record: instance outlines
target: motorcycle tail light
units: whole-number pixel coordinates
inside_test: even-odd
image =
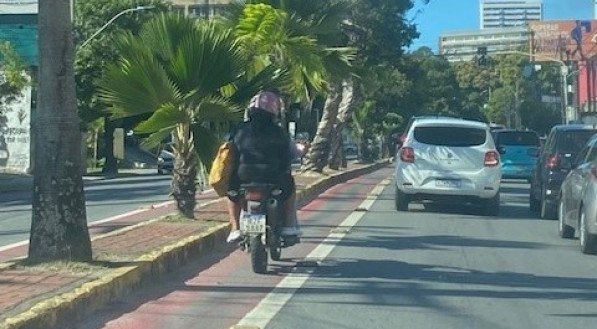
[[[261,201],[264,199],[264,195],[262,190],[256,190],[247,190],[245,193],[245,199],[251,201]]]

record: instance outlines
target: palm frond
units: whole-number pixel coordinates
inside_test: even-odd
[[[239,121],[242,119],[243,112],[243,108],[226,98],[219,96],[213,95],[211,96],[203,97],[193,111],[193,118],[195,122],[216,122]]]
[[[181,14],[171,13],[162,13],[144,25],[140,33],[140,37],[144,45],[151,49],[156,56],[162,63],[171,61],[180,45],[186,37],[196,31],[195,22],[186,18]]]
[[[138,51],[130,52],[126,58],[122,58],[119,62],[108,66],[104,77],[99,83],[99,99],[111,107],[110,112],[117,118],[129,117],[152,112],[156,110],[163,104],[167,102],[175,102],[180,96],[178,88],[168,77],[162,65],[156,62],[147,49],[134,42],[129,43]]]
[[[152,148],[160,145],[166,138],[170,136],[175,128],[175,126],[168,126],[170,127],[165,127],[153,133],[147,138],[142,142],[142,145]]]
[[[135,131],[142,134],[149,133],[153,133],[167,127],[174,126],[180,123],[191,123],[191,118],[186,111],[180,110],[175,104],[167,103],[154,112],[152,116],[135,127]]]
[[[210,130],[204,127],[200,124],[193,124],[191,127],[194,138],[194,144],[199,160],[201,161],[208,171],[211,169],[212,163],[214,159],[220,144],[220,141],[214,133]]]

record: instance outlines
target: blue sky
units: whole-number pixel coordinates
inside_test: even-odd
[[[417,28],[421,35],[413,44],[409,49],[413,50],[423,46],[427,46],[437,52],[439,36],[443,32],[475,29],[479,29],[479,6],[480,0],[430,0],[429,4],[425,5],[423,0],[415,0],[415,6],[408,15],[409,19],[414,18],[414,23],[417,24]],[[591,19],[593,16],[593,11],[592,0],[543,0],[544,8],[544,19],[549,20],[572,19]]]

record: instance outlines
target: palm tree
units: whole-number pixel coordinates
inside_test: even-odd
[[[31,233],[29,249],[29,259],[35,261],[61,260],[90,261],[92,257],[91,244],[87,226],[85,202],[81,172],[81,152],[75,151],[81,149],[80,121],[77,114],[73,63],[74,51],[69,0],[39,1],[39,41],[40,57],[38,106],[36,111],[34,177]]]
[[[246,60],[231,31],[220,24],[209,21],[197,21],[174,14],[162,14],[144,25],[138,37],[127,35],[118,42],[121,59],[109,68],[100,86],[102,100],[111,106],[111,112],[115,118],[135,116],[150,112],[152,117],[135,127],[138,133],[151,134],[145,142],[149,145],[157,145],[167,137],[172,136],[175,159],[172,194],[177,202],[179,212],[189,218],[194,218],[196,166],[199,160],[205,167],[210,165],[219,143],[215,130],[209,128],[220,123],[241,119],[242,105],[263,84],[272,79],[272,69],[268,68],[250,78],[245,77]]]
[[[334,1],[266,0],[255,0],[251,1],[242,1],[233,8],[230,20],[235,23],[238,37],[248,51],[253,53],[256,64],[252,67],[259,67],[259,63],[267,63],[271,62],[287,71],[290,79],[282,89],[295,98],[286,102],[297,100],[310,104],[317,93],[328,92],[324,113],[325,120],[319,124],[318,132],[314,140],[314,146],[310,150],[307,160],[306,169],[317,168],[320,172],[326,164],[329,151],[329,136],[336,119],[335,115],[325,114],[329,109],[336,113],[339,100],[337,95],[339,84],[332,86],[333,81],[347,77],[351,73],[350,62],[355,53],[353,49],[343,46],[345,37],[341,29],[342,22],[345,18],[348,11],[345,1]]]

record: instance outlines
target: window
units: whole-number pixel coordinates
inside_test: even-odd
[[[486,141],[487,135],[484,129],[447,126],[422,126],[420,127],[415,127],[414,132],[414,137],[418,142],[431,145],[446,146],[476,146],[484,144]]]
[[[594,140],[594,141],[591,146],[591,148],[587,157],[587,162],[596,162],[597,160],[597,140]]]
[[[557,149],[562,152],[574,154],[578,152],[586,143],[597,131],[591,130],[572,130],[570,131],[563,131],[559,137],[557,143]]]

